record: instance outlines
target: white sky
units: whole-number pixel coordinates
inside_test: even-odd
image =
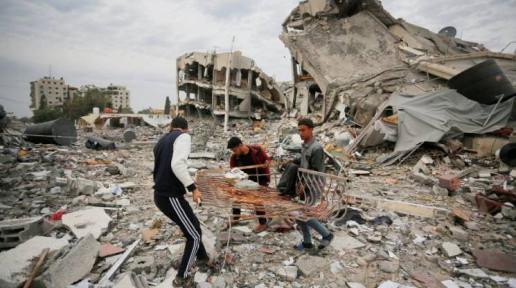
[[[131,93],[132,108],[137,111],[147,107],[162,108],[166,96],[175,97],[175,59],[184,53],[192,51],[229,51],[232,36],[236,37],[235,49],[254,59],[263,70],[280,81],[290,80],[290,64],[288,51],[277,37],[281,31],[281,24],[289,13],[298,4],[297,0],[258,0],[254,1],[220,0],[204,1],[198,0],[148,1],[98,0],[69,1],[65,0],[0,0],[0,90],[0,102],[8,111],[20,116],[30,116],[29,104],[30,82],[48,74],[50,64],[53,76],[63,77],[68,84],[75,86],[90,84],[105,86],[111,83],[127,86]],[[425,1],[419,0],[386,0],[383,5],[394,16],[435,31],[445,26],[454,25],[463,39],[483,43],[492,50],[498,51],[511,41],[516,40],[516,0],[448,0]],[[516,45],[506,51],[514,51]]]

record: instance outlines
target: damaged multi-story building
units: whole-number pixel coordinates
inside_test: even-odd
[[[374,116],[378,107],[393,94],[411,95],[416,96],[441,89],[452,77],[469,68],[488,59],[494,59],[514,86],[516,82],[516,55],[491,52],[480,44],[464,41],[455,37],[456,30],[452,27],[446,27],[437,33],[393,17],[384,9],[378,0],[307,0],[301,2],[290,14],[283,23],[283,31],[279,38],[291,52],[294,86],[288,102],[303,114],[310,114],[321,122],[333,117],[343,116],[352,118],[354,122],[363,125],[368,123]]]
[[[203,53],[195,52],[185,54],[177,59],[176,83],[179,109],[187,113],[196,113],[208,112],[215,116],[225,115],[226,111],[225,99],[227,95],[229,102],[228,111],[229,116],[242,118],[267,116],[268,113],[281,113],[288,105],[281,89],[273,79],[256,66],[253,59],[243,56],[240,50],[228,53]]]

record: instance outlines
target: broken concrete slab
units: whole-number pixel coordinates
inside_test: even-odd
[[[68,179],[67,187],[67,191],[72,195],[74,196],[85,195],[93,195],[96,191],[98,187],[97,186],[97,182],[86,179],[80,178],[76,178],[72,179]]]
[[[184,251],[185,243],[179,243],[181,244],[168,245],[167,248],[173,258],[181,256],[183,251]]]
[[[449,226],[448,229],[451,233],[454,238],[461,241],[467,241],[469,237],[469,234],[465,230],[460,227],[456,226]]]
[[[120,247],[118,247],[108,243],[109,244],[102,244],[100,247],[99,253],[99,257],[103,258],[119,254],[125,251],[125,249]]]
[[[106,285],[111,282],[110,281],[110,280],[116,272],[127,259],[129,256],[134,250],[140,242],[142,240],[138,239],[126,248],[126,250],[122,255],[118,256],[118,255],[110,257],[111,258],[117,257],[116,261],[98,282],[100,286]]]
[[[89,234],[79,240],[75,245],[63,248],[58,255],[57,255],[48,262],[51,263],[43,273],[35,279],[33,287],[58,288],[65,288],[69,285],[82,279],[89,274],[96,260],[100,246],[93,235]]]
[[[441,245],[442,250],[444,254],[448,257],[454,257],[459,255],[462,254],[462,251],[459,246],[453,243],[449,242],[443,242]]]
[[[217,278],[216,276],[214,281],[213,279],[212,286],[214,288],[225,288],[227,284],[225,278],[221,276],[217,276]]]
[[[431,288],[445,288],[443,284],[433,275],[426,271],[415,271],[417,272],[410,273],[410,276],[416,280],[422,283],[423,283],[424,287]]]
[[[379,264],[379,269],[384,272],[387,273],[395,273],[398,271],[400,267],[399,262],[387,261],[381,261]]]
[[[481,267],[484,267],[492,270],[516,273],[516,254],[507,253],[503,253],[499,251],[493,250],[485,250],[475,249],[472,254],[475,256],[477,265]]]
[[[346,285],[350,288],[365,288],[367,287],[362,284],[357,282],[347,282]]]
[[[334,239],[331,243],[330,245],[334,248],[340,251],[350,250],[355,249],[361,248],[365,246],[365,244],[348,235],[345,231],[339,231],[334,234]]]
[[[36,236],[19,245],[15,248],[0,253],[0,287],[11,288],[15,288],[21,286],[30,273],[33,264],[32,260],[40,255],[43,250],[48,248],[52,252],[60,249],[66,246],[69,242],[65,239],[60,239],[49,237]]]
[[[389,281],[385,281],[381,283],[378,287],[379,288],[396,288],[400,287],[400,284],[396,282],[388,280]]]
[[[119,275],[118,279],[113,286],[113,288],[137,288],[133,280],[134,274],[132,273],[124,273],[120,275]]]
[[[199,271],[197,271],[194,276],[194,282],[197,283],[206,282],[208,279],[208,275],[207,273],[203,273]]]
[[[210,258],[211,259],[217,259],[219,254],[218,253],[215,247],[216,247],[216,243],[217,239],[213,232],[210,230],[206,228],[205,224],[201,222],[202,238],[203,243],[205,247],[206,251]]]
[[[452,280],[445,280],[440,282],[447,288],[459,288],[461,287]]]
[[[130,263],[129,267],[128,269],[136,273],[150,273],[153,268],[155,260],[154,257],[150,256],[136,256],[138,257],[134,257],[134,261]]]
[[[63,215],[62,219],[62,223],[70,229],[78,239],[79,238],[83,237],[90,233],[97,239],[107,230],[112,219],[109,215],[108,216],[103,208],[93,207],[95,208],[88,208],[74,212]]]
[[[174,271],[169,275],[168,275],[164,281],[159,284],[160,285],[155,286],[155,288],[170,288],[171,286],[172,281],[173,281],[177,274],[177,272],[176,270],[172,270]]]
[[[319,271],[329,266],[329,261],[325,258],[307,255],[303,255],[305,256],[301,256],[297,261],[296,264],[299,269],[299,270],[303,275],[308,276],[315,272]]]
[[[268,268],[269,270],[278,276],[283,278],[289,281],[294,281],[297,277],[299,268],[295,266],[289,266],[275,265]]]
[[[472,268],[474,269],[459,269],[456,271],[460,274],[462,274],[470,276],[474,278],[484,279],[485,278],[489,278],[489,275],[487,274],[482,270],[477,268]]]

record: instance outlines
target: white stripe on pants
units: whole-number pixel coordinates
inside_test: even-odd
[[[192,266],[198,251],[199,247],[200,240],[200,236],[195,227],[187,216],[186,213],[179,202],[177,198],[169,198],[171,205],[183,224],[190,235],[193,238],[194,242],[192,250],[190,252],[188,263],[183,276],[185,278],[187,277]]]

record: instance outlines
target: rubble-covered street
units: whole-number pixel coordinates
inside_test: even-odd
[[[279,219],[273,219],[268,231],[256,235],[252,231],[254,220],[232,228],[229,245],[223,227],[230,211],[218,211],[207,206],[196,209],[203,224],[205,242],[212,252],[224,255],[225,264],[221,271],[211,274],[196,273],[195,278],[200,287],[374,287],[397,287],[401,285],[417,287],[514,287],[514,231],[515,208],[507,202],[496,215],[482,214],[475,201],[475,194],[487,195],[495,187],[513,187],[514,176],[498,174],[498,162],[490,158],[481,159],[470,153],[461,153],[453,161],[440,149],[421,149],[399,166],[378,167],[373,159],[380,149],[357,160],[343,163],[349,168],[349,193],[395,203],[382,208],[365,201],[350,205],[347,216],[329,225],[336,236],[331,247],[317,254],[298,252],[291,247],[301,238],[296,230],[283,231]],[[2,268],[0,278],[3,287],[18,287],[32,268],[32,257],[37,258],[43,248],[49,248],[50,255],[35,282],[42,287],[62,287],[80,280],[98,283],[123,255],[124,250],[134,249],[110,280],[99,284],[116,283],[114,287],[145,287],[168,281],[182,252],[180,230],[159,212],[152,201],[153,144],[163,131],[146,127],[137,127],[137,139],[129,143],[122,142],[123,129],[105,130],[103,136],[116,142],[117,150],[90,150],[79,144],[70,147],[27,143],[24,150],[4,146],[2,157],[1,225],[2,247],[9,248],[26,241],[15,248],[1,253]],[[228,155],[224,148],[225,138],[221,125],[214,125],[211,120],[192,119],[193,155],[202,159],[191,159],[191,170],[227,166]],[[279,121],[263,121],[261,126],[245,120],[231,121],[231,133],[240,135],[251,142],[263,144],[277,160],[284,152],[279,143],[295,129],[295,121],[286,119]],[[425,185],[417,178],[412,178],[416,171],[428,177],[459,175],[460,189],[450,196],[448,190],[438,185]],[[328,144],[333,143],[335,135],[346,129],[344,125],[321,126],[320,138]],[[78,133],[79,143],[85,142],[89,133]],[[367,173],[351,174],[358,169]],[[142,284],[133,279],[145,279]]]

